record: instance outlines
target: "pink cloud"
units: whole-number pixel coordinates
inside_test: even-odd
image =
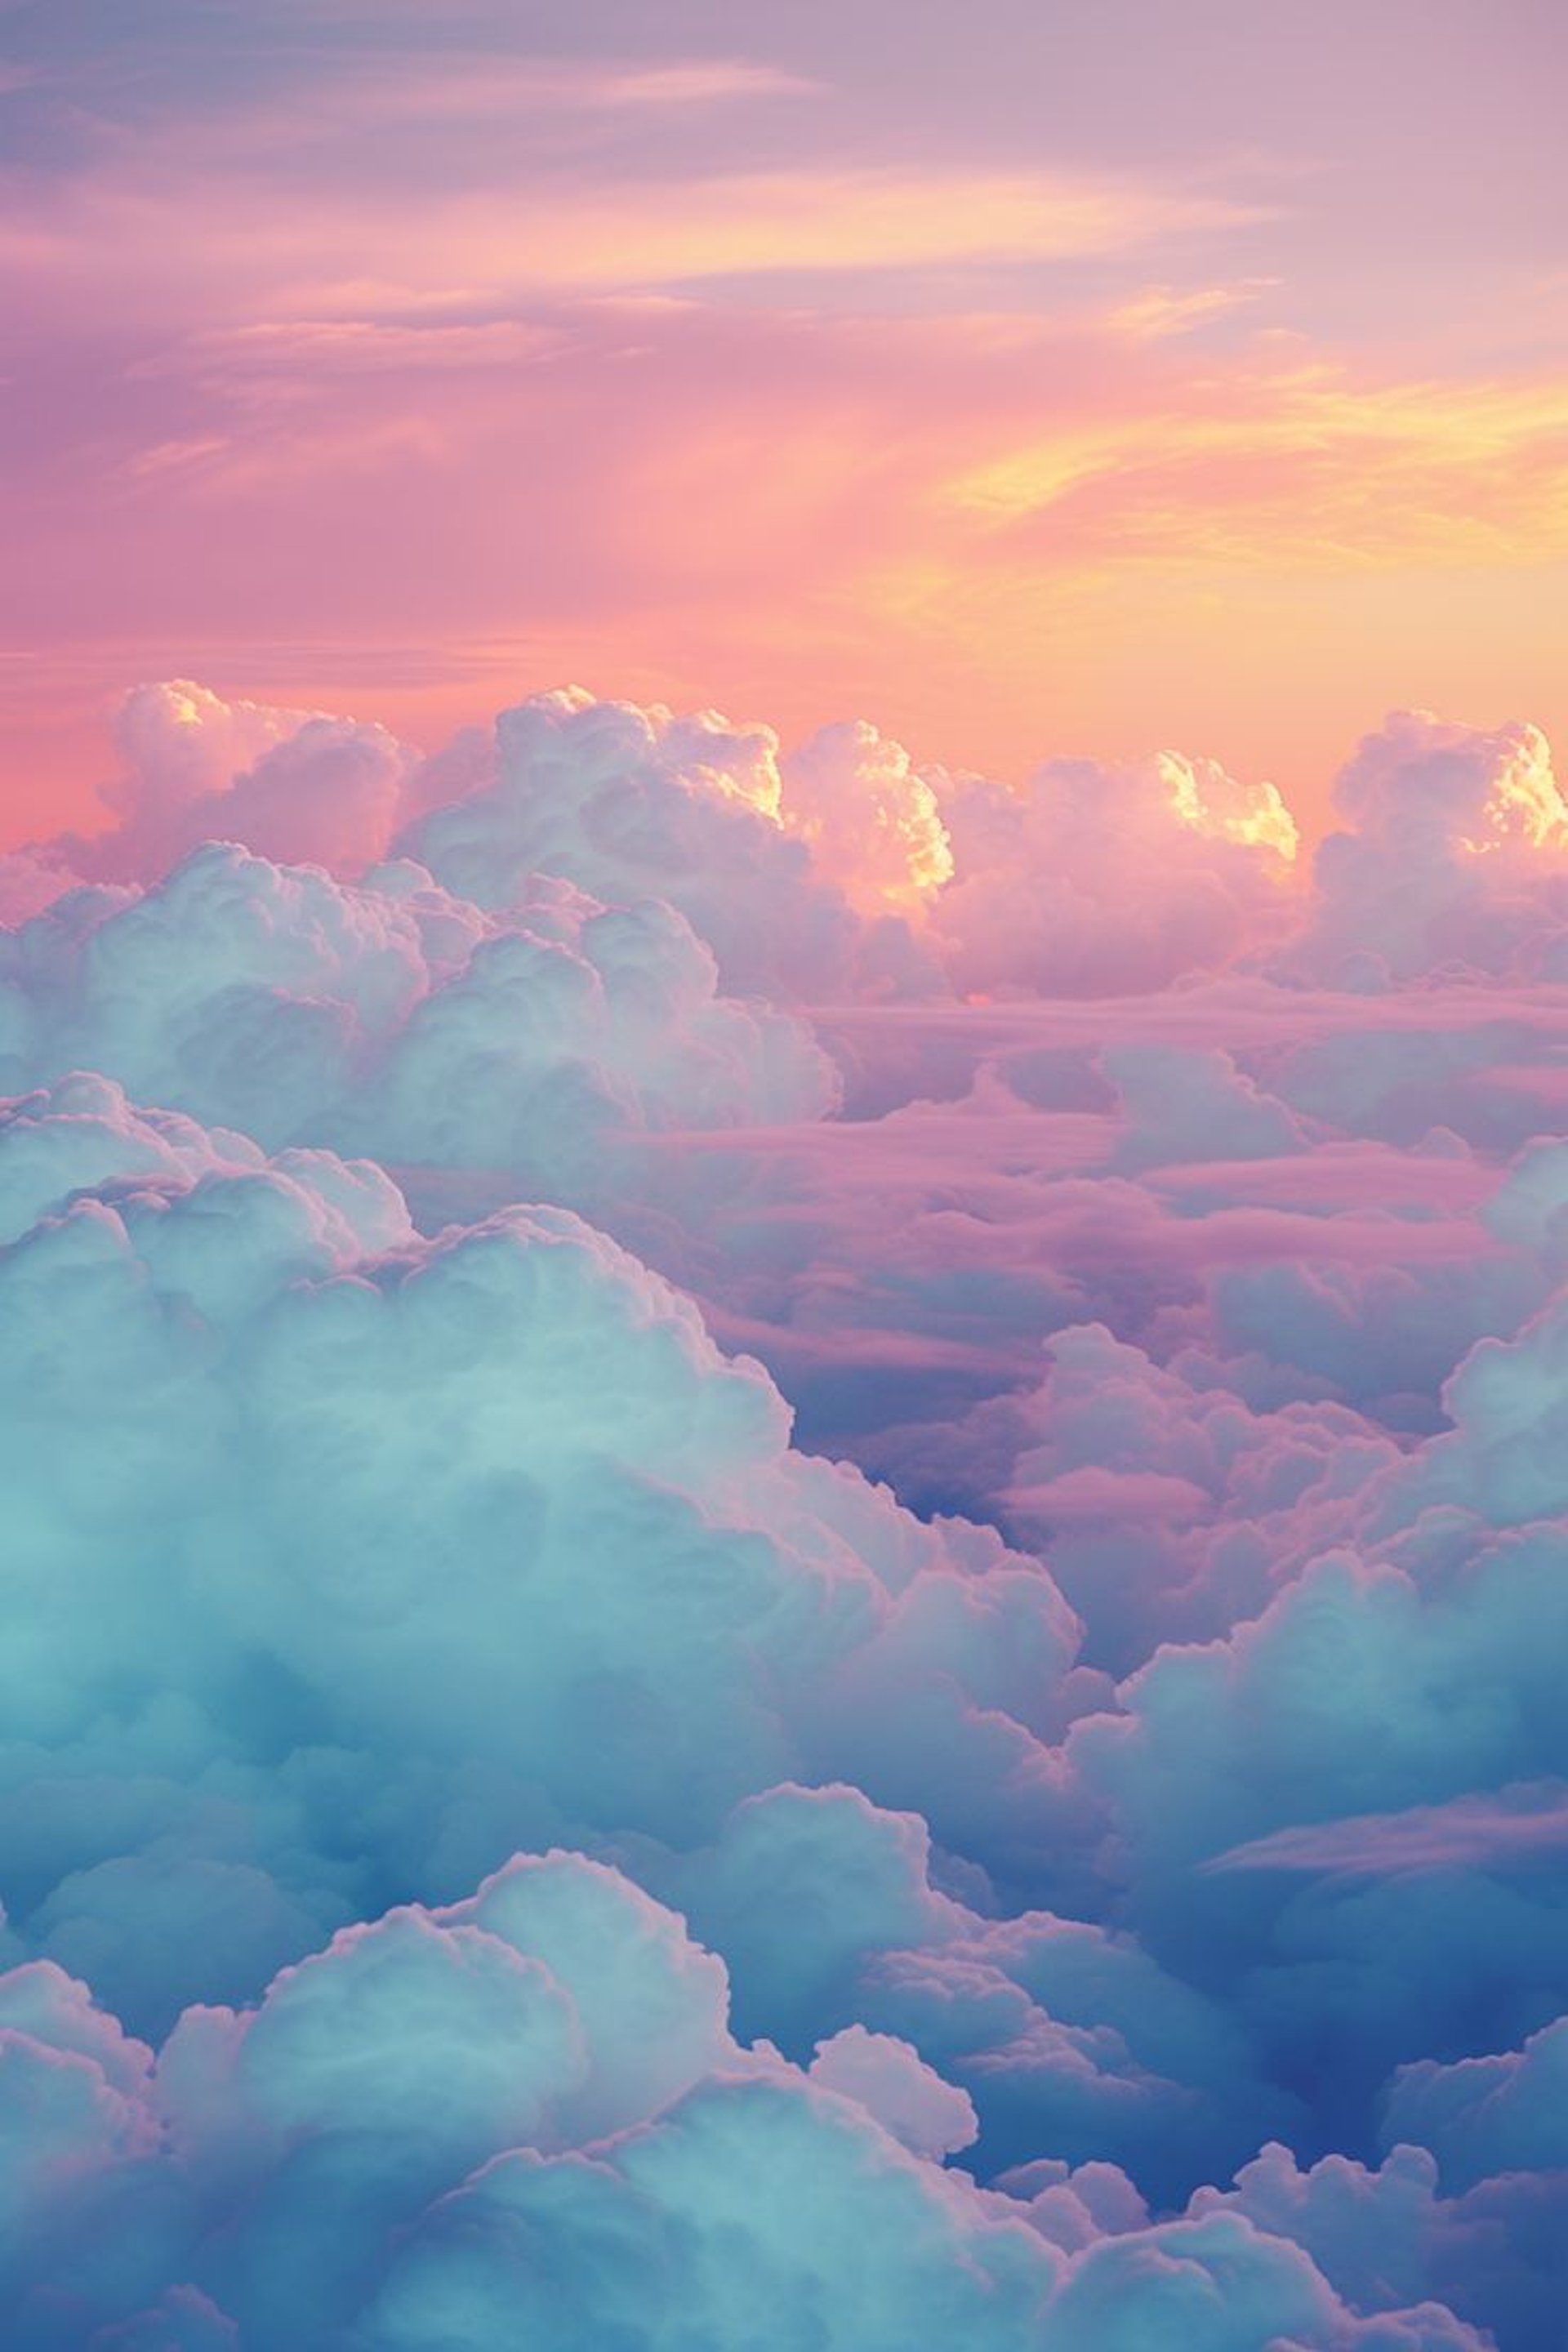
[[[1504,1870],[1546,1861],[1568,1849],[1568,1792],[1559,1784],[1542,1783],[1456,1799],[1441,1806],[1415,1808],[1401,1813],[1373,1814],[1288,1829],[1235,1847],[1205,1864],[1211,1871],[1256,1870],[1303,1871],[1372,1876],[1444,1869]]]
[[[1181,1525],[1209,1515],[1212,1499],[1192,1481],[1162,1473],[1109,1469],[1101,1465],[1086,1465],[1047,1479],[1010,1486],[998,1497],[1009,1511],[1032,1522],[1090,1523],[1100,1520],[1137,1523],[1147,1521]]]

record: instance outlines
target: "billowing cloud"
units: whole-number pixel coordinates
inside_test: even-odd
[[[1271,786],[1242,787],[1214,763],[1163,755],[1140,769],[1118,772],[1087,761],[1053,761],[1037,772],[1022,794],[977,782],[952,793],[944,805],[955,870],[933,917],[965,992],[1116,994],[1164,984],[1187,971],[1227,962],[1276,919],[1276,902],[1297,844],[1294,824]]]
[[[518,1858],[468,1899],[437,1911],[410,1906],[351,1930],[274,1979],[254,2008],[189,2011],[156,2061],[58,1969],[27,1967],[0,1978],[0,2068],[34,2126],[11,2150],[8,2212],[30,2228],[0,2242],[0,2265],[19,2340],[273,2346],[369,2340],[399,2347],[504,2346],[526,2325],[563,2345],[672,2347],[698,2324],[717,2338],[752,2326],[764,2294],[772,2341],[800,2334],[839,2347],[1095,2346],[1113,2336],[1230,2352],[1285,2335],[1311,2352],[1479,2352],[1482,2340],[1436,2306],[1411,2307],[1388,2326],[1357,2317],[1294,2242],[1228,2211],[1150,2228],[1134,2194],[1106,2166],[989,2194],[906,2143],[910,2135],[962,2136],[963,2102],[896,2040],[858,2032],[836,2038],[805,2073],[730,2038],[722,1970],[645,1895],[576,1855]],[[100,2251],[62,2282],[50,2256],[91,2228]]]
[[[1393,720],[1345,772],[1342,835],[1304,873],[1282,803],[1199,760],[1046,766],[1023,791],[921,763],[867,724],[786,746],[770,727],[553,692],[426,755],[377,728],[173,687],[132,698],[108,829],[28,854],[0,951],[0,1465],[8,1501],[0,1790],[0,2294],[24,2352],[259,2352],[552,2343],[671,2352],[693,2340],[1176,2352],[1536,2352],[1552,2340],[1564,2165],[1553,2105],[1568,1943],[1562,1370],[1565,1275],[1559,805],[1540,738]]]
[[[1549,745],[1538,728],[1517,724],[1489,732],[1446,723],[1422,712],[1399,712],[1363,742],[1335,784],[1335,804],[1344,824],[1321,845],[1316,863],[1317,913],[1309,950],[1375,986],[1380,972],[1402,979],[1446,966],[1551,979],[1562,976],[1568,915],[1568,814],[1553,773]]]
[[[943,779],[928,779],[914,766],[907,751],[863,721],[824,728],[788,758],[782,770],[782,813],[786,827],[810,846],[816,864],[839,885],[861,912],[874,916],[902,908],[919,909],[953,874],[953,858],[942,813]]]
[[[954,1832],[980,1815],[990,1771],[1005,1759],[1016,1785],[1011,1837],[1026,1846],[1030,1788],[1076,1626],[1037,1564],[1007,1552],[990,1530],[925,1526],[854,1473],[789,1451],[787,1409],[759,1367],[721,1357],[695,1309],[563,1210],[509,1211],[418,1242],[391,1181],[374,1165],[286,1150],[268,1163],[253,1144],[132,1111],[100,1078],[17,1102],[0,1133],[0,1157],[21,1164],[6,1194],[26,1230],[0,1262],[14,1345],[5,1454],[28,1549],[11,1671],[15,1833],[46,1872],[14,1924],[158,2018],[197,1990],[246,1990],[311,1918],[335,1924],[352,1885],[438,1891],[459,1856],[492,1861],[501,1822],[633,1832],[681,1846],[717,1830],[729,1806],[789,1775],[832,1779],[850,1761],[873,1795],[917,1805]],[[352,1859],[307,1823],[337,1777],[368,1808]],[[165,1658],[177,1653],[190,1741],[165,1752],[157,1730]],[[40,1741],[63,1809],[43,1852],[26,1815]],[[296,1721],[299,1787],[267,1791],[279,1707]],[[77,1416],[90,1416],[99,1450],[94,1479],[79,1492],[66,1475]],[[163,1564],[165,1612],[132,1603],[121,1578]],[[125,1790],[105,1840],[90,1792],[108,1775]],[[204,1905],[228,1888],[222,1932],[185,1944]],[[205,1775],[239,1776],[205,1830]],[[118,1562],[103,1531],[126,1526],[141,1571]],[[378,1781],[406,1790],[378,1830]],[[223,1568],[209,1573],[217,1512],[228,1527]]]
[[[531,877],[498,916],[451,897],[408,860],[380,866],[358,887],[216,843],[194,852],[149,891],[79,889],[9,939],[0,975],[0,1072],[14,1091],[51,1083],[78,1066],[110,1072],[142,1099],[245,1129],[270,1145],[306,1141],[365,1153],[437,1183],[442,1171],[469,1172],[502,1199],[521,1189],[581,1198],[615,1187],[615,1154],[645,1131],[816,1116],[833,1100],[834,1075],[817,1045],[790,1015],[719,996],[712,957],[676,910],[658,899],[605,908],[564,882]]]
[[[231,838],[279,861],[320,864],[340,874],[356,874],[379,853],[395,822],[404,787],[416,757],[378,726],[224,699],[197,686],[180,682],[137,689],[121,709],[116,735],[123,772],[107,796],[121,823],[97,853],[86,844],[78,853],[79,863],[96,879],[153,878],[204,841]]]
[[[1487,732],[1400,712],[1363,741],[1334,788],[1343,826],[1319,846],[1310,877],[1299,870],[1297,824],[1273,785],[1239,782],[1212,760],[1163,752],[1134,767],[1049,761],[1020,789],[917,763],[905,748],[863,722],[827,727],[786,751],[770,726],[595,699],[577,688],[536,696],[425,757],[373,724],[242,702],[184,682],[137,689],[121,709],[109,830],[13,854],[0,879],[14,920],[76,877],[148,885],[202,841],[228,838],[275,862],[315,864],[353,881],[395,851],[424,866],[452,893],[497,913],[545,872],[611,904],[662,896],[689,919],[731,992],[820,1004],[865,996],[1110,996],[1259,962],[1382,1001],[1397,982],[1436,972],[1552,981],[1568,926],[1568,820],[1541,730],[1521,725]]]
[[[892,910],[942,872],[942,835],[931,800],[896,746],[881,746],[874,736],[819,739],[801,755],[802,797],[798,824],[785,824],[778,740],[767,727],[734,729],[712,712],[678,720],[666,709],[601,704],[574,690],[536,698],[497,721],[495,781],[479,793],[418,821],[403,845],[446,885],[489,907],[504,906],[527,874],[546,870],[614,902],[654,893],[678,906],[713,950],[725,985],[741,992],[813,1000],[871,989],[931,987],[935,980]],[[841,863],[853,887],[885,899],[879,922],[861,927],[836,877]],[[826,838],[822,807],[835,812]],[[810,845],[826,852],[819,869]]]

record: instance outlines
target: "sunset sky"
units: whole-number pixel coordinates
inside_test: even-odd
[[[402,0],[0,0],[0,382],[6,562],[0,572],[3,841],[91,819],[114,704],[141,680],[193,675],[225,695],[353,712],[426,743],[524,693],[560,683],[770,719],[790,736],[860,713],[931,759],[1020,775],[1047,753],[1200,752],[1281,788],[1313,831],[1335,766],[1391,705],[1568,726],[1568,161],[1560,129],[1568,31],[1554,0],[1201,0],[1158,10],[1126,0],[632,5]]]

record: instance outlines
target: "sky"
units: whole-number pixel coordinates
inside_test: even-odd
[[[1564,722],[1560,619],[1568,588],[1568,198],[1557,110],[1568,36],[1551,0],[1292,0],[929,5],[456,6],[13,0],[0,10],[0,487],[11,557],[0,583],[0,825],[6,844],[94,818],[112,709],[139,682],[188,673],[229,697],[353,712],[428,745],[518,695],[564,683],[771,721],[790,737],[859,714],[934,761],[1018,777],[1047,754],[1199,753],[1284,790],[1309,835],[1322,828],[1332,772],[1388,707],[1434,707],[1479,725]]]

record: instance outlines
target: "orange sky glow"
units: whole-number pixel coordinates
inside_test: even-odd
[[[402,16],[300,7],[292,41],[182,53],[172,0],[167,57],[152,42],[127,95],[108,28],[95,47],[12,11],[19,52],[2,72],[5,471],[13,561],[0,584],[0,843],[92,821],[116,701],[142,679],[193,675],[227,694],[354,712],[426,742],[556,682],[768,719],[788,737],[861,713],[929,760],[1017,777],[1047,754],[1183,749],[1280,785],[1310,835],[1325,824],[1330,779],[1357,737],[1396,704],[1568,733],[1568,268],[1544,232],[1552,165],[1531,141],[1531,95],[1555,36],[1539,10],[1436,7],[1390,6],[1376,37],[1337,6],[1316,12],[1341,79],[1293,56],[1303,11],[1207,10],[1231,41],[1226,104],[1159,105],[1173,68],[1155,39],[1116,56],[1118,6],[1095,42],[1049,11],[998,5],[989,80],[949,12],[900,63],[873,8],[852,37],[813,6],[796,23],[673,8],[656,51],[612,37],[570,56],[526,29],[536,11],[458,10],[441,36]],[[1500,85],[1513,93],[1514,166],[1452,212],[1452,159],[1477,105]]]

